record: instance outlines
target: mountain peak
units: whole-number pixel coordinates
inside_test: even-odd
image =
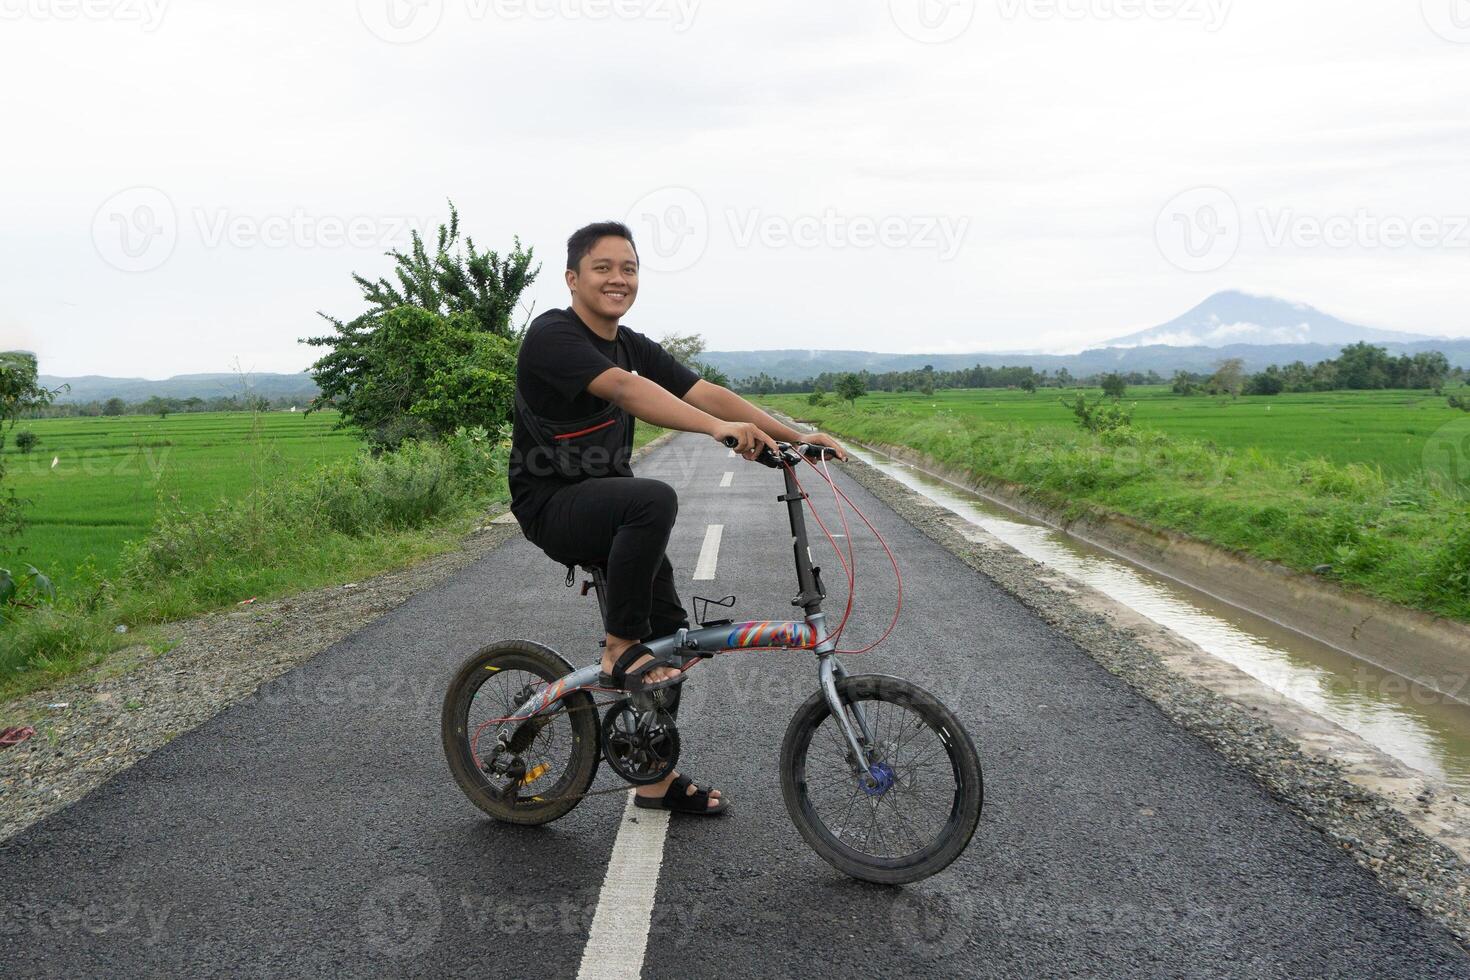
[[[1184,347],[1222,347],[1234,344],[1270,345],[1310,343],[1340,345],[1361,341],[1403,343],[1434,339],[1428,336],[1377,329],[1347,322],[1306,304],[1235,290],[1225,290],[1214,294],[1181,316],[1167,323],[1108,341],[1102,346],[1113,347],[1135,347],[1157,345]]]

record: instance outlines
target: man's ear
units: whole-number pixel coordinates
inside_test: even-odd
[[[574,291],[577,272],[571,269],[567,269],[565,272],[565,281],[569,291]]]

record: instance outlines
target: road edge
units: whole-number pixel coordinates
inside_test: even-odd
[[[1202,740],[1235,767],[1249,774],[1261,787],[1395,893],[1447,930],[1470,951],[1470,900],[1467,896],[1467,864],[1456,853],[1420,830],[1385,797],[1347,779],[1338,764],[1311,753],[1261,715],[1179,673],[1156,649],[1150,631],[1107,613],[1114,601],[1071,579],[1059,587],[1057,575],[858,459],[843,465],[845,471],[917,529],[1027,607],[1061,635],[1164,712],[1178,726]]]

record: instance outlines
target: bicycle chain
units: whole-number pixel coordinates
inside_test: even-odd
[[[634,783],[629,785],[600,790],[591,790],[581,794],[557,796],[556,800],[579,800],[595,796],[627,792],[639,788]],[[567,714],[579,711],[594,710],[629,699],[625,696],[617,697],[601,702],[594,701],[592,705],[579,707],[563,707]],[[600,741],[597,749],[600,759],[602,751]]]

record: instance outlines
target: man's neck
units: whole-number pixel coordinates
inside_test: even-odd
[[[619,325],[618,320],[600,316],[585,308],[575,296],[572,303],[572,310],[582,322],[586,326],[599,336],[606,340],[611,341],[616,339]]]

